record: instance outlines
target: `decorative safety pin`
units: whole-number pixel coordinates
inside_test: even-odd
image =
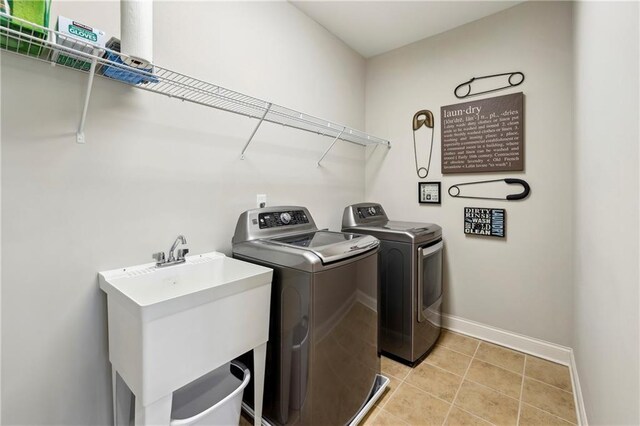
[[[504,73],[471,78],[470,80],[459,85],[454,89],[454,95],[459,99],[463,99],[470,96],[474,96],[487,93],[493,92],[504,89],[517,86],[523,83],[525,79],[524,73],[520,72],[507,72],[509,73]],[[509,76],[508,81],[509,85],[507,86],[500,87],[485,91],[471,94],[471,85],[474,81],[503,76],[507,75]],[[468,86],[467,93],[460,95],[458,93],[459,89],[463,88],[464,86]],[[516,81],[512,82],[512,77],[517,76],[521,77],[521,80],[517,82]]]
[[[416,166],[416,170],[418,177],[423,179],[426,178],[429,172],[432,153],[434,134],[435,133],[434,126],[434,117],[432,112],[428,110],[420,110],[414,115],[412,123],[413,131],[414,153],[415,162]],[[419,167],[418,160],[416,142],[415,134],[423,125],[431,129],[431,139],[427,167]],[[420,174],[424,171],[424,175]]]
[[[478,199],[497,200],[510,200],[508,201],[521,200],[527,198],[530,192],[530,187],[528,183],[522,179],[510,178],[504,178],[506,179],[501,179],[482,181],[465,183],[455,184],[448,188],[448,192],[451,197],[458,198]],[[504,198],[478,197],[460,195],[461,191],[459,187],[463,186],[488,183],[493,182],[498,182],[503,181],[508,184],[520,184],[523,188],[523,192],[516,194],[512,194],[508,195]],[[454,188],[458,192],[451,193]]]

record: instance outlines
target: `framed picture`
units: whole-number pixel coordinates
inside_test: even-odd
[[[479,235],[493,237],[505,238],[506,234],[506,213],[505,209],[484,208],[464,207],[464,234]]]
[[[418,195],[419,203],[424,204],[441,204],[441,199],[440,195],[441,189],[441,182],[418,182]]]

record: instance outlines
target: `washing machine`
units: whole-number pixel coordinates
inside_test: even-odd
[[[269,423],[280,425],[342,425],[350,423],[360,413],[375,390],[380,372],[380,359],[377,348],[378,334],[378,239],[369,235],[319,230],[306,207],[284,206],[249,210],[240,215],[232,241],[234,258],[273,268],[273,275],[263,408],[263,415]],[[245,392],[245,402],[251,405],[252,392]]]
[[[383,207],[376,203],[360,203],[346,207],[343,214],[342,227],[343,232],[354,232],[374,236],[380,240],[379,259],[380,286],[379,301],[380,352],[390,356],[411,366],[421,360],[435,344],[441,332],[442,275],[443,250],[442,229],[437,224],[397,221],[389,220]]]

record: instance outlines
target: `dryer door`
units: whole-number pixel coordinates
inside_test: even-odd
[[[417,309],[418,309],[417,316],[418,322],[430,321],[436,325],[440,324],[439,313],[430,308],[438,304],[442,295],[442,260],[443,242],[441,241],[434,245],[418,248],[418,252]]]

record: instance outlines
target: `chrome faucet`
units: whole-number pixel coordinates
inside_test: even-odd
[[[179,243],[184,245],[187,243],[186,239],[183,235],[179,235],[174,242],[171,247],[169,251],[169,256],[167,262],[173,262],[179,259],[183,259],[181,260],[184,261],[184,255],[183,251],[184,249],[179,251],[178,254],[178,259],[176,259],[174,254],[175,250]]]
[[[168,259],[165,260],[165,256],[164,252],[160,252],[156,253],[152,256],[156,261],[156,267],[163,267],[177,264],[185,262],[185,256],[189,253],[189,249],[185,248],[179,249],[177,252],[177,256],[174,254],[178,245],[180,244],[184,245],[187,244],[186,238],[183,235],[179,235],[174,242],[169,250]]]

